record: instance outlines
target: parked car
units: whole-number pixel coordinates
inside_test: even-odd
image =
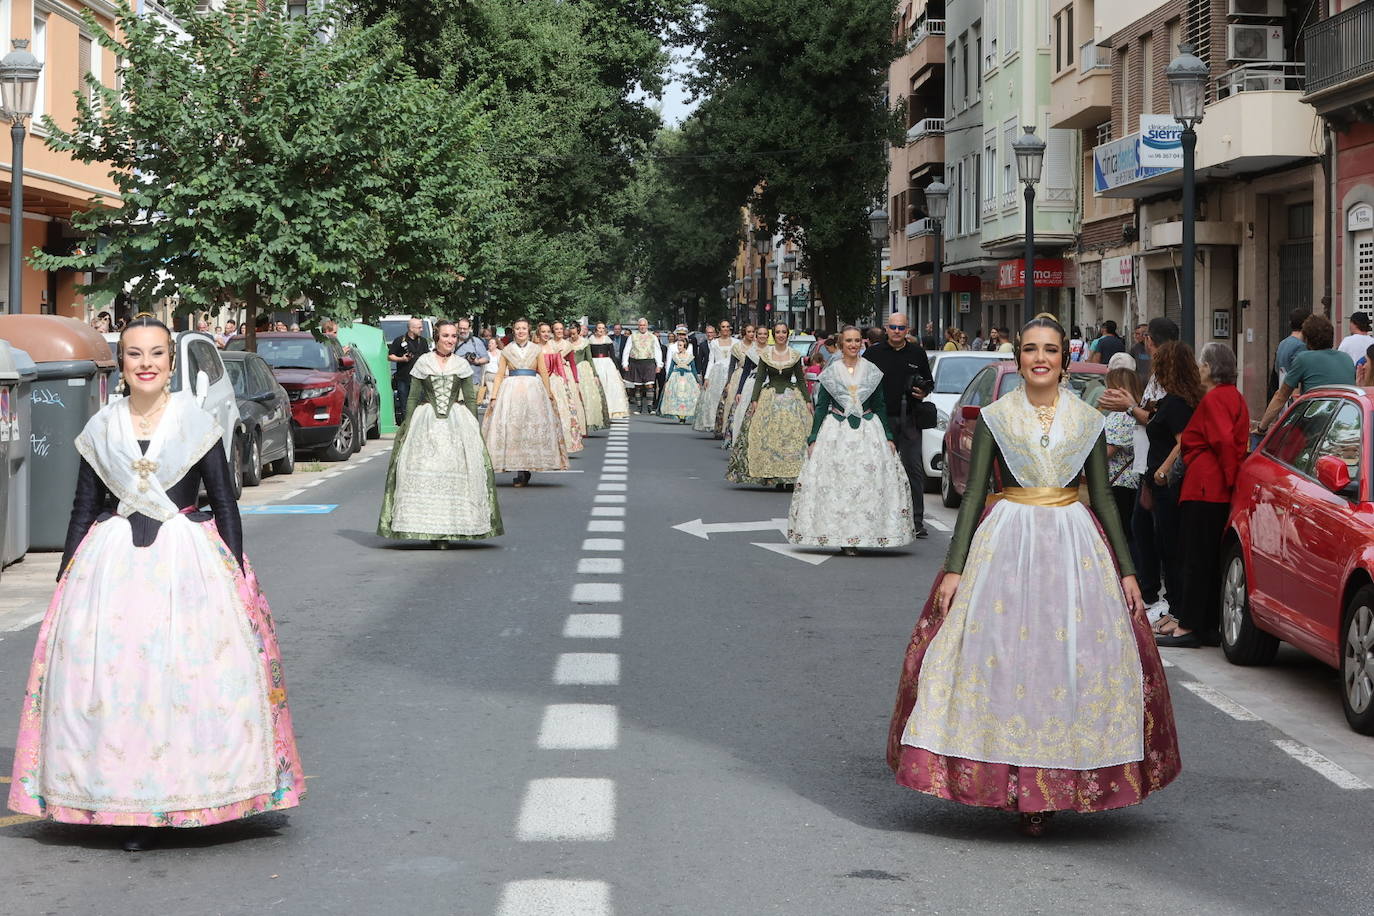
[[[360,425],[366,439],[378,439],[381,435],[381,399],[377,381],[361,350],[356,345],[350,344],[345,347],[345,354],[354,360],[354,370],[360,389]]]
[[[378,320],[378,327],[382,330],[386,342],[388,346],[397,338],[407,333],[410,318],[419,318],[423,323],[422,336],[432,343],[434,336],[433,330],[434,320],[431,318],[413,315],[388,315]]]
[[[790,348],[797,352],[803,360],[809,358],[817,342],[817,337],[810,335],[797,334],[789,336],[788,344]]]
[[[317,341],[311,332],[272,332],[256,334],[257,352],[272,368],[272,373],[291,398],[293,434],[297,450],[316,452],[327,461],[344,461],[362,447],[361,390],[355,371],[355,362],[332,337]],[[228,342],[227,350],[246,350],[246,340],[239,335]]]
[[[222,357],[238,401],[240,420],[236,435],[235,450],[239,463],[239,475],[242,486],[256,486],[261,482],[264,469],[277,474],[293,473],[295,448],[290,398],[274,377],[268,364],[257,354],[240,351],[224,351]]]
[[[1374,491],[1370,473],[1371,447],[1370,430],[1374,423],[1374,389],[1342,386],[1315,390],[1294,401],[1241,467],[1235,488],[1223,552],[1223,580],[1221,600],[1222,647],[1229,661],[1240,666],[1269,664],[1282,640],[1340,671],[1344,713],[1353,730],[1374,735]]]
[[[943,440],[943,450],[940,473],[940,490],[943,504],[951,509],[958,506],[966,489],[973,440],[981,410],[1023,383],[1015,360],[995,360],[984,366],[971,380],[951,410]],[[1106,364],[1071,363],[1069,384],[1074,393],[1095,403],[1095,397],[1105,390]]]
[[[939,488],[943,455],[944,438],[954,406],[975,375],[991,361],[1010,360],[1014,354],[980,351],[928,351],[927,355],[930,362],[934,379],[934,390],[926,399],[937,408],[937,427],[924,430],[922,440],[922,457],[928,490],[933,491]]]

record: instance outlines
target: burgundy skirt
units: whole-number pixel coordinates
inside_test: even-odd
[[[1051,769],[992,763],[947,756],[900,743],[916,701],[922,664],[928,648],[944,622],[945,614],[937,609],[934,599],[941,573],[927,600],[907,648],[888,739],[887,758],[899,784],[918,791],[968,805],[1029,813],[1068,810],[1086,812],[1107,810],[1138,804],[1149,794],[1169,784],[1182,769],[1167,681],[1150,625],[1133,613],[1132,624],[1142,666],[1144,699],[1142,717],[1145,756],[1142,761],[1090,770]]]

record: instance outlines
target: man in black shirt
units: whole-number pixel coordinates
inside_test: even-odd
[[[1103,336],[1097,342],[1096,348],[1089,361],[1095,363],[1108,364],[1112,356],[1126,350],[1125,342],[1117,335],[1117,324],[1110,319],[1102,323]]]
[[[925,403],[925,398],[933,387],[933,377],[928,358],[920,346],[908,340],[908,318],[900,312],[888,316],[886,327],[886,340],[868,347],[863,356],[883,370],[883,389],[888,415],[900,459],[908,474],[913,502],[913,521],[918,539],[929,537],[924,521],[925,478],[922,455],[922,430],[936,426],[936,411],[933,405]]]
[[[394,368],[393,385],[397,400],[397,409],[396,414],[399,423],[404,421],[404,413],[408,398],[411,380],[411,369],[415,361],[430,349],[428,341],[423,336],[423,323],[421,319],[413,318],[409,320],[407,333],[398,337],[390,345],[388,357]]]

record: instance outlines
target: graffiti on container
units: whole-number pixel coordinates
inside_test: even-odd
[[[34,457],[46,457],[51,453],[53,446],[47,435],[41,436],[32,433],[30,437],[31,443],[31,451]]]
[[[33,389],[31,396],[31,401],[35,404],[54,405],[66,407],[61,397],[57,392],[44,388]]]

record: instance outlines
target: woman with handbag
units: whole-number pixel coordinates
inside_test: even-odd
[[[1155,545],[1160,561],[1164,589],[1171,608],[1184,597],[1181,553],[1179,541],[1180,523],[1178,504],[1184,465],[1178,461],[1179,437],[1190,421],[1203,393],[1198,367],[1190,347],[1178,341],[1169,341],[1158,347],[1153,358],[1154,378],[1165,394],[1156,403],[1154,412],[1145,428],[1148,445],[1144,488],[1141,493],[1141,505],[1153,514]]]
[[[1181,434],[1174,467],[1186,462],[1179,494],[1179,551],[1183,568],[1183,601],[1171,604],[1174,623],[1157,638],[1158,645],[1185,648],[1218,644],[1221,542],[1239,469],[1246,455],[1250,419],[1246,402],[1236,387],[1237,365],[1235,354],[1224,344],[1212,341],[1203,346],[1198,359],[1201,383],[1208,389]]]

